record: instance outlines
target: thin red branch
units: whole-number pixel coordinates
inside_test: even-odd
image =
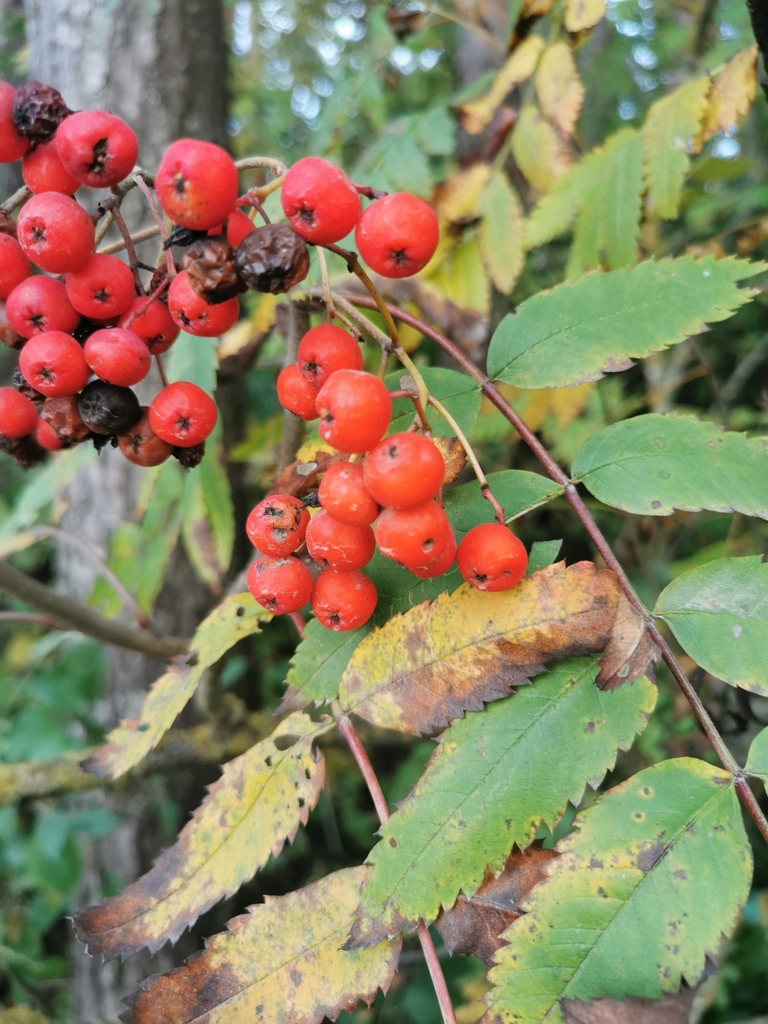
[[[137,173],[134,176],[135,183],[146,199],[159,230],[162,241],[165,243],[167,239],[167,233],[162,213],[152,193],[150,186],[141,174]],[[171,249],[165,250],[166,264],[169,278],[172,279],[176,277],[176,268]]]
[[[145,314],[154,301],[156,301],[162,293],[170,284],[170,279],[166,277],[151,294],[147,297],[147,301],[140,307],[129,315],[124,324],[125,329],[128,329],[135,320]]]
[[[293,612],[288,615],[297,631],[300,640],[304,639],[306,624],[304,619],[299,612]]]
[[[124,242],[129,262],[129,266],[133,275],[137,294],[146,294],[139,272],[139,263],[133,240],[118,205],[115,205],[111,211],[112,217],[120,232]]]

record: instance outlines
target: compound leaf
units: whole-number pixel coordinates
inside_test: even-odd
[[[672,218],[677,215],[683,182],[690,163],[688,153],[692,148],[692,140],[697,136],[706,108],[711,83],[707,75],[686,82],[668,95],[657,101],[651,106],[643,128],[646,180],[651,200],[655,203],[656,212],[663,218]]]
[[[245,1020],[261,1024],[318,1024],[325,1019],[335,1021],[343,1010],[350,1011],[360,1002],[372,1003],[379,988],[386,992],[396,968],[401,944],[384,942],[369,950],[350,952],[340,949],[352,921],[366,869],[358,867],[340,870],[307,887],[281,897],[265,896],[265,903],[230,921],[226,932],[207,940],[205,951],[189,959],[185,966],[145,982],[129,1010],[120,1018],[127,1024],[189,1024],[203,1020],[208,1024],[239,1024]]]
[[[524,261],[523,238],[523,212],[519,197],[502,170],[493,174],[480,199],[476,210],[483,216],[478,230],[478,243],[485,267],[492,281],[503,294],[510,294],[522,270]]]
[[[192,696],[204,672],[241,639],[260,631],[260,624],[270,621],[271,615],[258,605],[249,593],[229,596],[217,606],[199,626],[190,644],[190,654],[176,658],[170,669],[153,684],[145,699],[137,719],[124,720],[107,735],[106,743],[82,762],[82,768],[100,778],[121,776],[141,761],[157,744]]]
[[[118,895],[75,915],[75,931],[91,952],[105,958],[128,957],[144,946],[154,952],[167,941],[176,941],[183,930],[220,899],[233,893],[273,856],[277,856],[287,840],[291,842],[318,799],[324,783],[325,769],[323,757],[312,749],[316,739],[332,725],[329,719],[316,723],[298,711],[280,723],[272,735],[226,765],[219,780],[210,787],[207,796],[180,834],[176,845],[162,853],[150,871]]]
[[[524,914],[503,935],[508,944],[499,951],[489,977],[494,987],[486,998],[490,1008],[482,1024],[565,1024],[561,1001],[634,996],[657,1000],[664,993],[677,993],[683,979],[693,987],[705,969],[705,956],[717,954],[723,937],[734,930],[739,909],[749,896],[751,857],[731,774],[694,759],[667,760],[643,771],[606,794],[574,820],[579,829],[557,845],[561,855],[549,865],[548,879],[533,890]]]
[[[674,510],[695,511],[703,509],[720,512],[736,512],[768,519],[768,438],[749,439],[743,434],[719,430],[715,425],[687,416],[648,414],[611,425],[591,437],[579,450],[573,462],[572,472],[600,501],[626,511],[644,515],[670,515]]]
[[[441,594],[431,605],[426,602],[369,634],[356,649],[341,680],[339,698],[343,708],[377,725],[416,734],[426,733],[469,710],[480,710],[484,702],[499,699],[544,670],[544,663],[602,650],[608,642],[618,603],[618,588],[614,575],[606,570],[597,571],[592,563],[581,562],[567,568],[561,563],[542,569],[511,590],[496,594],[482,593],[465,583],[451,595]]]
[[[768,697],[768,564],[763,564],[760,556],[714,560],[680,575],[659,595],[654,612],[667,622],[682,648],[705,670],[719,679]]]
[[[460,890],[471,898],[482,883],[487,865],[495,872],[500,871],[513,844],[528,847],[542,821],[551,827],[562,814],[569,800],[577,805],[587,783],[596,787],[614,762],[618,748],[628,749],[636,733],[643,730],[656,701],[656,688],[645,678],[612,693],[601,692],[594,685],[598,665],[591,659],[575,659],[559,665],[529,687],[451,725],[410,796],[381,828],[382,839],[368,858],[374,869],[364,889],[359,916],[351,934],[352,943],[369,945],[406,927],[414,928],[420,919],[433,920],[442,906],[452,907]]]
[[[700,332],[704,323],[725,320],[756,293],[736,287],[736,282],[764,271],[765,264],[730,259],[682,257],[674,260],[644,261],[633,269],[590,274],[573,283],[566,283],[536,295],[522,303],[516,313],[505,317],[492,337],[488,355],[488,375],[525,389],[565,387],[601,378],[604,374],[631,367],[633,360],[664,349]]]
[[[533,74],[544,46],[543,40],[538,36],[531,34],[515,49],[495,78],[489,92],[479,99],[462,104],[459,108],[463,127],[470,134],[478,134],[491,122],[496,111],[513,88],[523,82]]]

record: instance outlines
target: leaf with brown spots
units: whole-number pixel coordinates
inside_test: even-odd
[[[444,458],[445,467],[443,487],[455,481],[467,464],[467,458],[466,453],[460,441],[455,437],[447,437],[435,436],[431,439]]]
[[[342,1011],[350,1011],[361,1002],[371,1004],[379,988],[386,992],[396,969],[401,943],[385,941],[369,950],[348,952],[340,948],[352,920],[367,869],[358,867],[338,871],[303,889],[280,897],[265,897],[265,902],[229,922],[227,931],[207,941],[205,951],[191,958],[185,966],[147,980],[122,1019],[127,1024],[188,1024],[205,1020],[205,1024],[317,1024],[325,1019],[336,1021]]]
[[[547,879],[535,887],[522,908],[527,912],[503,934],[507,944],[498,951],[489,978],[494,987],[485,998],[490,1008],[482,1024],[565,1024],[583,1019],[575,1015],[580,1003],[631,996],[651,1001],[680,991],[682,980],[694,987],[704,975],[708,961],[734,929],[750,888],[752,859],[731,774],[696,759],[682,758],[658,763],[611,790],[575,819],[576,831],[557,845],[560,856],[549,865]]]
[[[532,847],[522,853],[516,849],[509,855],[505,867],[497,877],[490,869],[486,869],[483,883],[471,898],[460,894],[453,908],[441,912],[436,921],[436,926],[450,954],[475,955],[489,967],[493,965],[495,952],[504,944],[500,936],[521,914],[520,904],[534,886],[546,877],[544,866],[558,854],[554,851]]]
[[[304,491],[318,487],[318,477],[333,464],[345,460],[342,454],[318,448],[310,453],[308,457],[303,457],[287,466],[274,480],[271,493],[297,495]]]
[[[485,702],[499,699],[544,670],[545,663],[604,649],[609,639],[618,604],[619,591],[614,574],[583,561],[567,568],[562,562],[531,575],[513,589],[502,593],[483,593],[466,584],[450,595],[442,594],[432,603],[418,606],[365,637],[355,651],[341,679],[339,698],[343,708],[375,724],[416,734],[427,733],[470,710],[480,710]]]
[[[83,769],[100,778],[121,776],[141,761],[157,744],[193,695],[204,672],[242,638],[260,632],[260,624],[270,621],[272,616],[257,604],[249,593],[230,596],[220,603],[199,626],[190,644],[190,654],[175,659],[172,667],[153,684],[145,699],[137,719],[124,720],[107,735],[106,743],[81,763]]]
[[[75,915],[75,928],[79,939],[87,944],[90,952],[108,958],[130,956],[144,946],[153,952],[178,936],[217,901],[232,894],[273,856],[277,856],[287,840],[291,842],[318,799],[324,783],[325,771],[323,756],[312,748],[316,739],[333,725],[328,717],[317,723],[299,711],[283,720],[272,735],[226,765],[220,779],[209,788],[208,795],[182,831],[176,844],[161,855],[151,870],[117,896]]]
[[[689,1024],[691,1009],[697,990],[684,986],[680,992],[674,995],[668,995],[656,1000],[630,997],[622,1000],[607,998],[596,999],[586,1002],[571,1000],[563,1000],[561,1006],[564,1024]]]
[[[651,639],[646,629],[644,616],[633,607],[623,593],[619,597],[618,607],[609,640],[601,660],[601,667],[596,682],[599,688],[606,690],[614,689],[626,682],[647,674],[653,679],[653,665],[659,655],[658,649]]]

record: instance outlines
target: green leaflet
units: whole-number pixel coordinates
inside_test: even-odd
[[[698,133],[701,121],[707,109],[707,99],[710,89],[710,79],[706,74],[698,78],[686,82],[672,93],[654,103],[650,109],[643,128],[646,181],[651,201],[660,217],[669,218],[677,216],[683,182],[690,163],[688,154],[691,139]]]
[[[489,474],[487,479],[494,494],[503,507],[508,522],[549,501],[561,494],[563,489],[548,478],[533,472],[514,470],[505,470]],[[479,523],[494,521],[493,509],[488,501],[482,497],[478,483],[474,481],[446,491],[444,498],[444,506],[459,541],[467,531]]]
[[[645,677],[610,693],[599,691],[594,684],[598,662],[581,657],[564,662],[517,693],[452,723],[442,736],[435,754],[407,800],[381,828],[382,839],[368,858],[374,869],[365,887],[357,921],[351,933],[353,945],[371,945],[405,927],[414,928],[420,919],[434,920],[442,906],[452,907],[460,890],[471,897],[481,883],[487,864],[498,872],[514,843],[523,849],[532,841],[542,820],[551,828],[563,812],[569,800],[577,804],[587,783],[596,787],[615,760],[617,749],[627,749],[644,726],[655,705],[656,689]]]
[[[635,996],[657,999],[664,993],[677,992],[682,979],[694,986],[703,972],[706,955],[717,953],[723,936],[733,932],[738,912],[748,896],[751,876],[751,855],[730,773],[694,759],[683,758],[659,763],[610,791],[575,819],[580,829],[557,845],[562,855],[551,863],[548,879],[534,888],[521,916],[503,935],[508,944],[499,950],[489,977],[495,986],[486,998],[490,1007],[483,1024],[564,1024],[559,1000]]]
[[[421,372],[430,393],[442,403],[456,420],[465,434],[470,432],[477,418],[482,403],[478,384],[471,378],[464,374],[445,368],[425,368]],[[394,399],[391,424],[388,433],[396,433],[406,431],[414,419],[413,403],[407,398]],[[427,411],[427,417],[433,429],[434,434],[438,436],[454,436],[453,430],[436,410],[430,407]],[[384,382],[389,390],[399,390],[401,378],[405,371],[388,374]]]
[[[223,430],[219,421],[208,441],[206,453],[197,469],[188,473],[184,481],[181,532],[187,554],[198,575],[216,592],[220,592],[224,575],[231,561],[235,532],[234,513],[230,487],[224,464],[225,455],[222,438]]]
[[[478,204],[478,213],[483,215],[478,231],[478,242],[484,265],[496,287],[505,295],[511,292],[522,270],[524,261],[523,240],[523,213],[519,197],[503,171],[498,171],[491,176]]]
[[[669,515],[676,509],[687,511],[706,509],[719,512],[737,511],[749,516],[768,518],[768,438],[747,439],[742,433],[720,431],[715,425],[687,416],[648,414],[614,424],[593,435],[578,451],[572,466],[572,477],[583,482],[593,495],[606,504],[641,515]]]
[[[755,738],[752,743],[749,752],[745,769],[748,772],[761,778],[768,789],[768,728],[764,728]]]
[[[503,320],[492,337],[488,355],[488,375],[526,389],[565,387],[600,378],[605,373],[626,369],[636,359],[678,343],[701,330],[702,323],[724,321],[753,296],[752,290],[736,288],[736,282],[763,272],[765,264],[731,259],[681,257],[675,260],[645,261],[633,269],[590,274],[576,282],[563,284],[533,296]]]
[[[659,596],[654,612],[666,621],[683,649],[706,671],[725,681],[768,697],[768,564],[763,564],[759,555],[751,557],[718,559],[678,576]]]

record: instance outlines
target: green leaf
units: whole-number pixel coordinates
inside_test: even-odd
[[[642,211],[642,138],[638,132],[626,130],[614,136],[605,147],[606,174],[603,179],[601,193],[594,196],[598,206],[601,229],[601,245],[605,251],[607,265],[612,269],[634,266],[637,261],[637,249]]]
[[[492,281],[503,294],[510,294],[522,270],[524,261],[523,242],[523,211],[518,195],[502,169],[492,175],[478,203],[477,212],[483,216],[478,231],[478,242],[484,265]]]
[[[0,523],[0,537],[5,538],[10,537],[36,522],[39,514],[44,508],[52,503],[56,497],[74,478],[86,464],[96,458],[96,451],[90,444],[85,443],[74,448],[52,454],[48,462],[30,473],[31,478],[15,501],[14,512]]]
[[[217,364],[216,339],[197,337],[181,332],[172,347],[164,357],[166,372],[169,381],[190,381],[212,395],[215,389]]]
[[[687,511],[709,510],[719,512],[736,512],[768,519],[768,438],[747,439],[742,433],[720,431],[715,425],[687,416],[648,414],[611,425],[589,438],[577,453],[572,468],[573,477],[583,482],[593,495],[606,504],[641,515],[669,515],[676,509]]]
[[[538,541],[533,543],[530,550],[526,574],[528,576],[542,568],[552,564],[556,561],[562,546],[562,540],[551,540],[549,541]]]
[[[488,353],[488,375],[521,388],[534,389],[570,386],[630,367],[633,360],[664,349],[700,332],[703,323],[724,321],[756,293],[736,287],[735,282],[763,272],[766,264],[729,259],[683,257],[673,260],[645,261],[633,269],[591,274],[574,283],[565,283],[522,302],[516,314],[506,316],[494,333]]]
[[[561,855],[550,863],[548,879],[536,886],[524,906],[527,911],[506,932],[489,977],[494,987],[486,998],[490,1008],[483,1021],[504,1024],[564,1024],[561,1001],[634,996],[657,999],[664,993],[678,992],[682,979],[694,987],[704,971],[706,955],[717,955],[723,939],[735,929],[738,912],[748,896],[751,876],[751,855],[731,774],[696,759],[668,760],[643,771],[606,794],[574,820],[579,829],[557,845]]]
[[[549,501],[563,493],[563,488],[546,477],[532,472],[515,470],[506,470],[489,474],[487,479],[493,493],[505,510],[506,521],[509,522]],[[459,541],[470,528],[480,523],[494,521],[493,509],[488,501],[482,497],[479,484],[473,481],[448,490],[444,496],[444,507]]]
[[[224,575],[231,561],[235,532],[234,513],[229,482],[224,465],[225,454],[222,439],[223,429],[219,421],[207,442],[206,452],[198,469],[187,474],[185,482],[181,528],[186,551],[200,578],[216,592],[220,592]]]
[[[585,194],[589,189],[595,167],[600,165],[601,153],[595,152],[586,156],[562,175],[555,184],[550,192],[541,198],[527,220],[525,231],[525,245],[530,249],[548,242],[566,232],[583,203]]]
[[[719,679],[768,697],[768,564],[763,564],[759,556],[715,560],[679,576],[659,595],[654,612],[666,621],[682,648],[705,670]]]
[[[481,884],[487,865],[498,873],[514,843],[523,849],[533,840],[542,821],[551,829],[570,801],[578,805],[587,782],[595,788],[615,761],[617,749],[628,749],[636,733],[642,731],[655,705],[656,689],[645,677],[610,693],[598,691],[594,683],[599,666],[591,659],[579,658],[556,665],[550,673],[511,696],[452,723],[443,734],[435,754],[409,797],[381,828],[382,839],[367,859],[374,868],[363,894],[359,919],[351,934],[355,944],[369,945],[406,927],[413,928],[423,918],[432,922],[442,906],[451,907],[461,889],[470,898]]]
[[[745,769],[749,773],[755,775],[761,778],[768,789],[768,728],[764,728],[755,738],[751,744]]]
[[[478,416],[481,404],[481,397],[478,383],[466,375],[447,368],[425,368],[420,371],[431,394],[443,404],[455,419],[465,434],[470,432]],[[391,424],[388,433],[395,433],[407,431],[414,418],[413,402],[406,398],[394,399]],[[427,417],[436,436],[454,436],[453,430],[434,408],[428,408]],[[402,372],[388,374],[384,382],[389,390],[399,390]]]
[[[419,115],[414,117],[412,129],[416,141],[423,152],[433,156],[452,156],[456,146],[456,120],[449,112],[446,106],[441,105],[430,109]]]
[[[688,153],[693,138],[697,134],[707,108],[707,99],[710,89],[710,78],[706,75],[686,82],[672,93],[653,104],[648,113],[643,129],[646,180],[650,197],[660,217],[669,218],[677,217],[683,182],[690,163]]]

